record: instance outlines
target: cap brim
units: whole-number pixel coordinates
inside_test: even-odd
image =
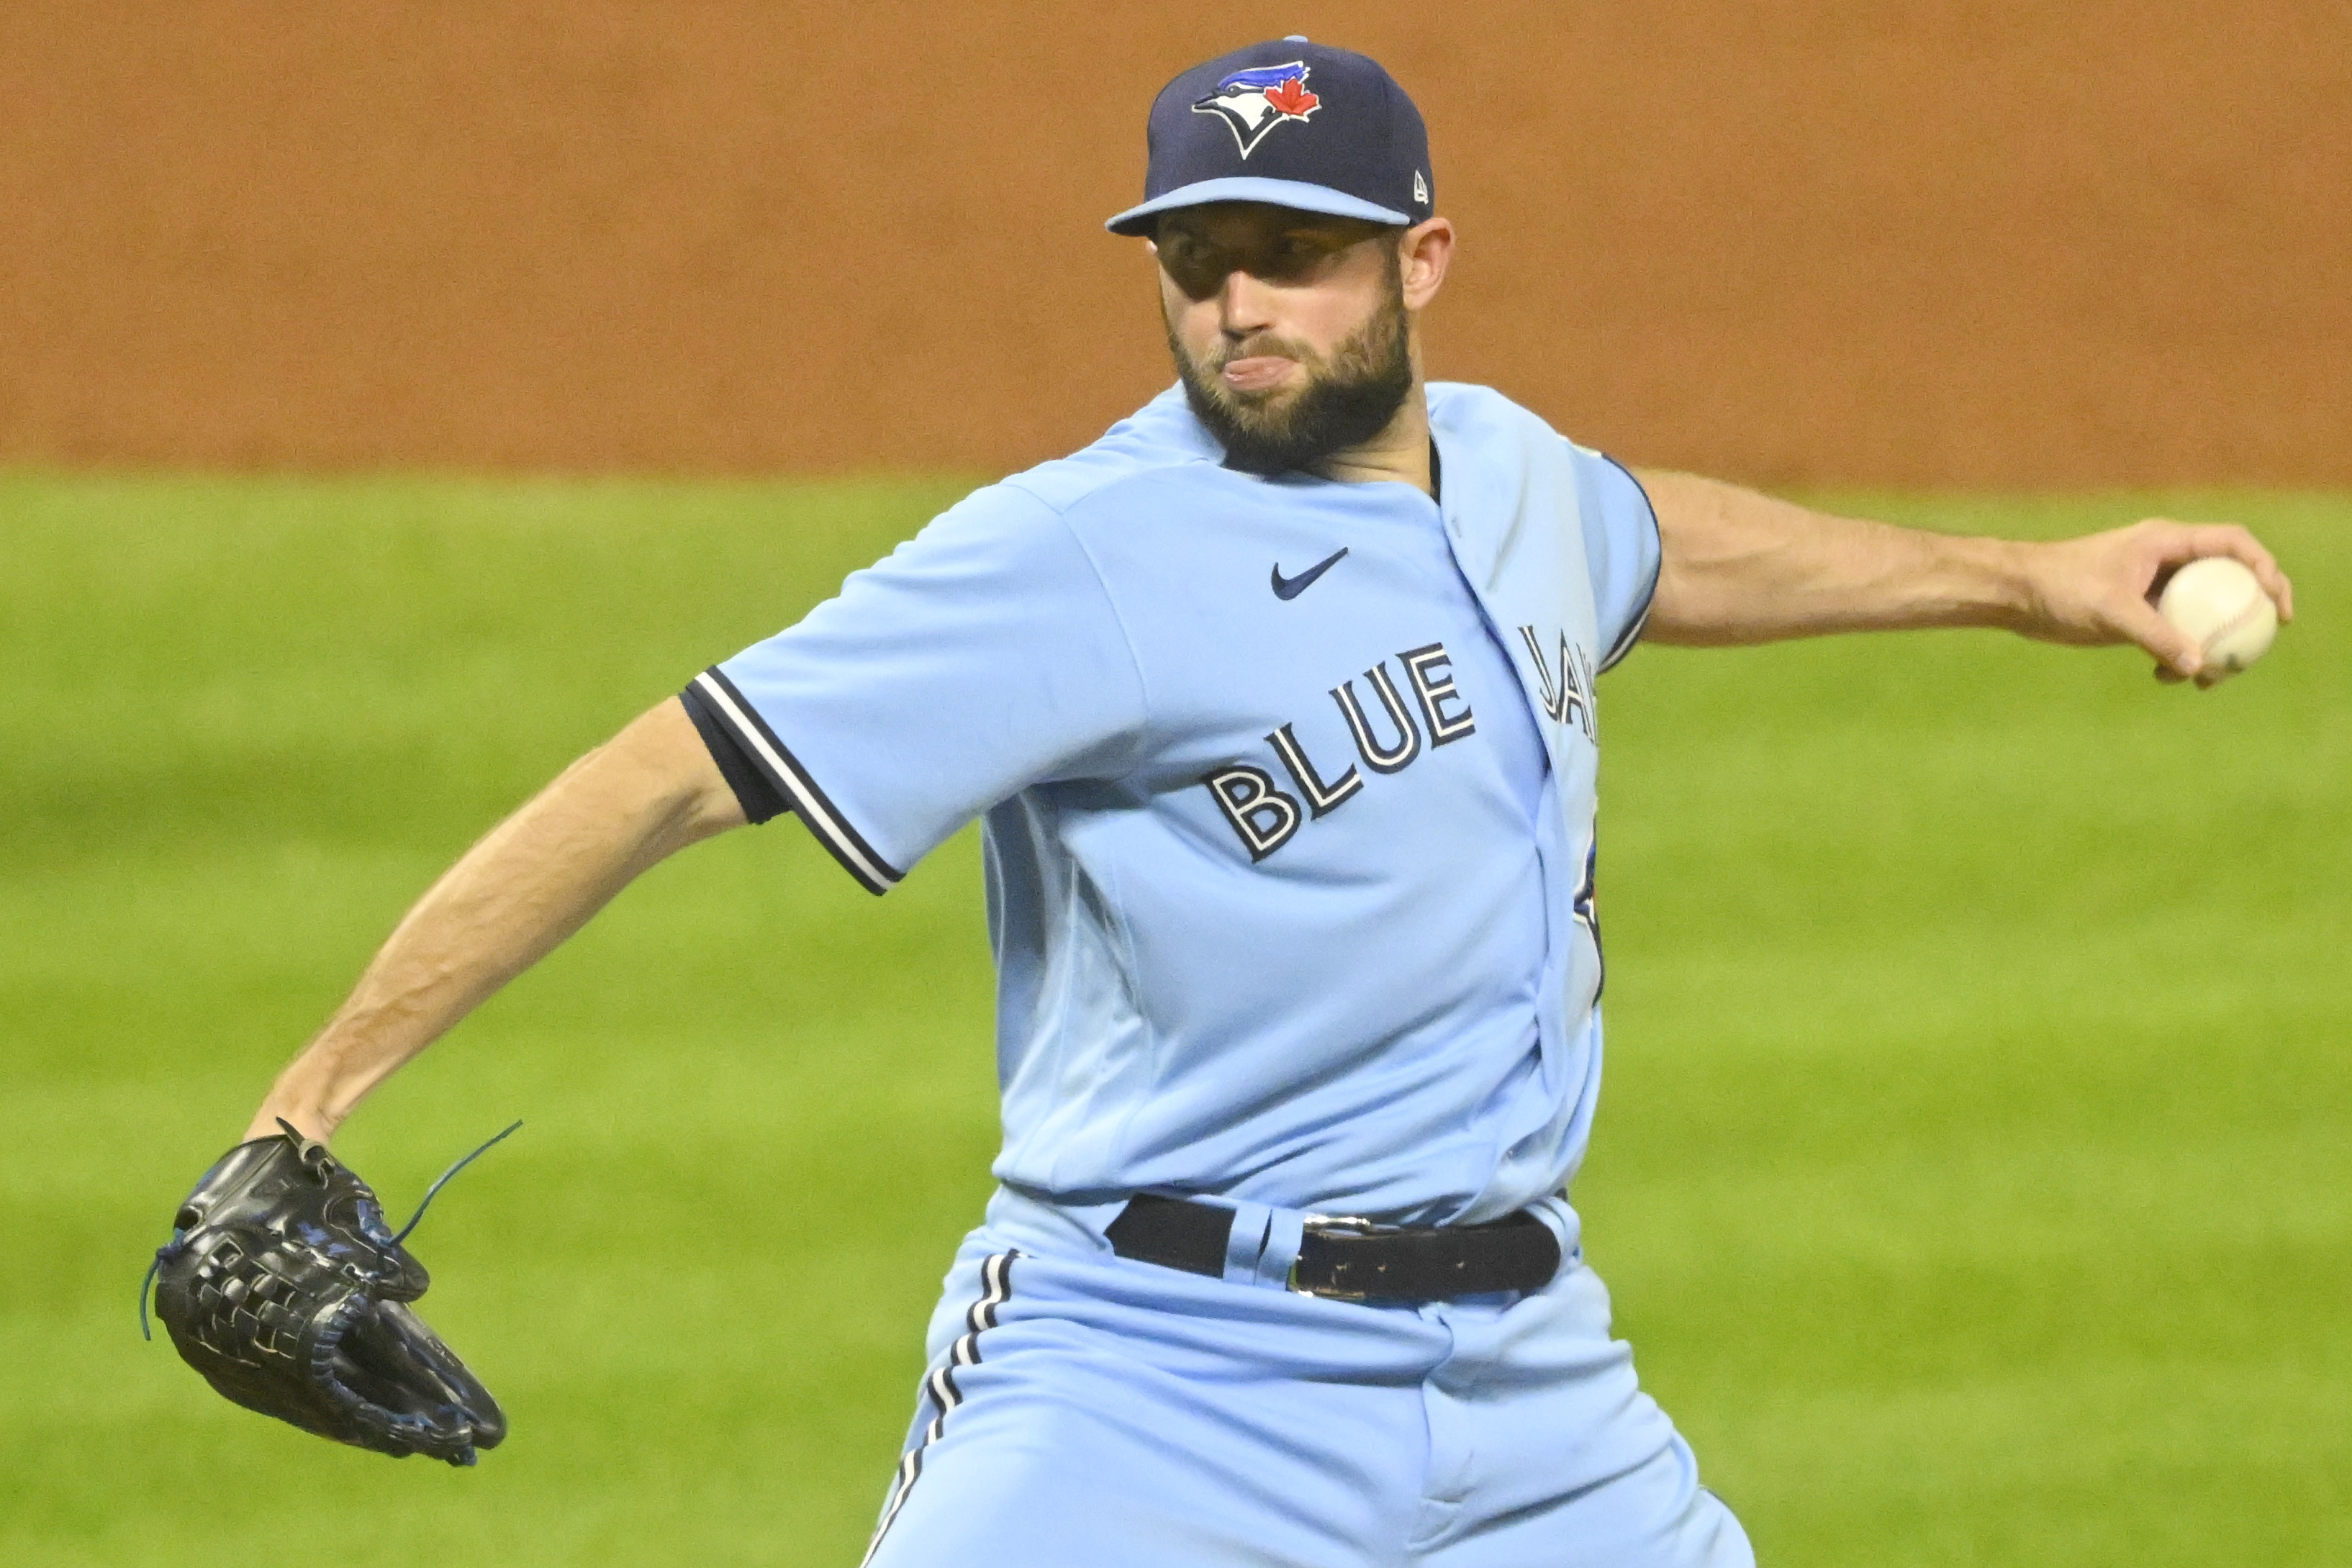
[[[1171,210],[1219,202],[1261,203],[1324,214],[1359,218],[1376,223],[1409,226],[1414,220],[1409,214],[1323,185],[1279,179],[1234,177],[1198,182],[1179,188],[1114,216],[1104,225],[1110,233],[1133,237],[1150,235],[1153,218]]]

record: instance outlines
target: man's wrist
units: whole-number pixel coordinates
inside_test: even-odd
[[[2042,548],[2029,542],[1976,536],[1961,541],[1966,553],[1969,590],[1964,601],[1963,623],[2027,633],[2042,618],[2042,601],[2034,578],[2035,551]]]
[[[329,1141],[340,1121],[315,1105],[284,1102],[272,1095],[257,1112],[245,1135],[245,1141],[282,1134],[280,1121],[289,1124],[303,1136],[323,1144]]]

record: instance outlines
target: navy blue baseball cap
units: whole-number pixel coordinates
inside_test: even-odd
[[[1387,70],[1368,57],[1293,37],[1237,50],[1186,71],[1164,87],[1150,110],[1145,201],[1107,222],[1112,234],[1148,236],[1158,215],[1170,210],[1213,202],[1246,201],[1401,225],[1420,223],[1435,213],[1425,125],[1418,110]]]

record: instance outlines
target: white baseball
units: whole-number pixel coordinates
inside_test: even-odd
[[[2209,557],[2191,561],[2174,573],[2160,595],[2157,608],[2165,620],[2200,643],[2208,678],[2217,679],[2244,669],[2261,657],[2273,643],[2278,624],[2276,608],[2250,569],[2231,557]]]

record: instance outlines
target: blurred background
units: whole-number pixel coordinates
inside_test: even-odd
[[[1144,110],[1176,69],[1245,41],[1297,31],[1371,52],[1394,68],[1431,120],[1438,197],[1465,246],[1433,333],[1439,371],[1497,385],[1585,439],[1636,458],[1756,478],[1974,486],[2352,482],[2352,392],[2341,366],[2352,323],[2352,25],[2334,0],[2242,0],[2154,9],[2119,0],[1805,0],[1798,5],[1203,2],[1174,10],[1053,0],[861,4],[208,0],[165,16],[127,0],[19,1],[0,16],[0,452],[23,460],[313,468],[421,465],[592,471],[1003,470],[1084,442],[1166,375],[1142,249],[1098,228],[1139,194]]]
[[[1685,465],[1926,528],[2050,538],[2162,513],[2247,521],[2295,573],[2301,617],[2262,666],[2210,694],[2158,688],[2141,659],[1958,632],[1705,653],[1644,648],[1603,685],[1610,1086],[1577,1204],[1644,1375],[1772,1563],[2335,1565],[2352,1559],[2352,1081],[2345,1071],[2352,642],[2339,617],[2352,570],[2352,24],[2339,4],[1496,5],[625,5],[22,2],[0,20],[0,1562],[212,1568],[312,1542],[347,1563],[853,1563],[906,1428],[938,1276],[985,1197],[996,1128],[976,841],[962,834],[877,904],[788,822],[698,849],[660,870],[370,1103],[337,1143],[401,1215],[444,1165],[519,1114],[527,1129],[458,1178],[415,1239],[437,1281],[424,1311],[508,1405],[515,1436],[470,1473],[342,1450],[228,1406],[135,1325],[135,1283],[173,1207],[418,890],[528,791],[709,663],[787,623],[971,485],[1079,445],[1169,380],[1145,254],[1098,227],[1139,190],[1144,110],[1175,70],[1249,40],[1297,31],[1380,56],[1431,119],[1439,200],[1465,237],[1430,334],[1434,374],[1490,382],[1627,462]]]

